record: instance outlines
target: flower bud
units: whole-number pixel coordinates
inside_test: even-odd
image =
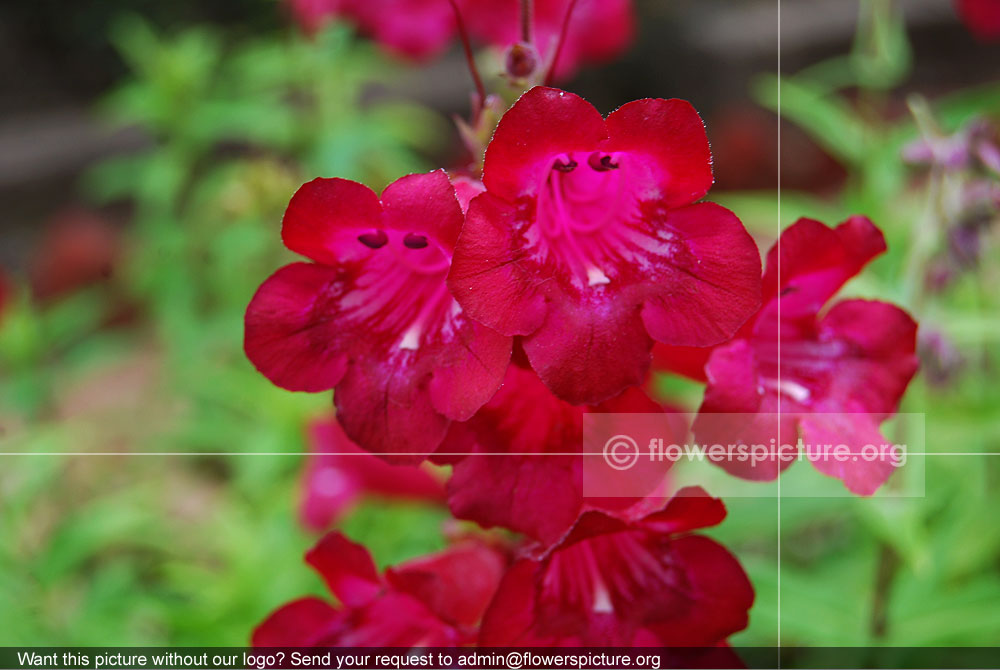
[[[505,69],[508,76],[513,79],[518,80],[526,79],[536,72],[538,64],[538,56],[536,51],[532,45],[521,42],[518,42],[511,45],[508,49],[505,55]]]

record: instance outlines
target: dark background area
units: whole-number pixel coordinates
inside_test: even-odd
[[[124,12],[137,13],[165,30],[206,22],[225,26],[230,38],[292,29],[280,5],[270,0],[250,0],[217,2],[108,0],[100,2],[47,1],[6,3],[0,9],[0,222],[0,264],[18,272],[50,214],[78,200],[74,185],[80,170],[100,156],[133,150],[145,143],[141,130],[111,132],[101,126],[91,111],[93,105],[126,71],[108,40],[109,25]],[[758,109],[748,97],[748,83],[755,74],[777,69],[779,37],[776,0],[637,0],[639,38],[624,59],[607,67],[586,69],[570,86],[607,112],[619,101],[647,96],[688,97],[706,118],[715,153],[719,189],[773,188],[777,181],[776,151],[760,151],[760,147],[776,146],[778,124],[771,113]],[[1000,63],[990,63],[989,49],[975,42],[957,20],[949,0],[905,0],[905,9],[916,56],[912,77],[891,102],[901,111],[904,92],[915,89],[932,96],[993,78],[1000,73]],[[781,69],[789,73],[848,49],[854,33],[858,4],[852,0],[787,0],[782,4]],[[407,96],[444,113],[462,112],[469,92],[463,62],[456,47],[444,60],[414,71]],[[785,185],[819,189],[837,180],[841,170],[792,126],[782,127],[786,166],[782,178]],[[759,156],[752,166],[727,160],[728,154],[756,148]]]

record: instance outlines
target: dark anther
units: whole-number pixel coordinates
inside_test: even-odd
[[[780,291],[780,298],[793,293],[797,292],[798,288],[792,284],[791,286],[787,286]]]
[[[612,162],[611,156],[606,154],[603,155],[599,152],[594,151],[588,158],[588,164],[593,170],[601,172],[619,168],[618,165]]]
[[[575,160],[569,159],[568,163],[564,163],[558,160],[554,163],[553,168],[561,172],[570,172],[576,168],[578,164]]]
[[[384,246],[388,242],[388,238],[385,232],[381,230],[369,233],[365,233],[358,236],[359,242],[372,249],[378,249]]]
[[[403,241],[404,246],[411,249],[419,249],[427,247],[428,243],[426,236],[415,234],[417,233],[408,233],[405,237]]]

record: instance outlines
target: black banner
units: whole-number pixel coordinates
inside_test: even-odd
[[[298,669],[329,670],[401,670],[411,668],[462,668],[488,670],[532,670],[540,668],[644,668],[648,669],[675,668],[995,668],[1000,667],[1000,647],[929,648],[873,647],[818,648],[809,647],[617,648],[433,648],[413,649],[391,648],[269,648],[257,649],[234,647],[180,648],[160,647],[0,647],[0,669],[75,670],[141,669],[164,670]]]

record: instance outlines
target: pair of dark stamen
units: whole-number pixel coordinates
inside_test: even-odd
[[[388,236],[383,230],[377,230],[376,231],[362,234],[358,236],[357,240],[364,245],[372,249],[378,249],[384,246],[388,243]],[[426,236],[413,233],[409,233],[404,237],[403,244],[404,246],[411,249],[419,249],[427,247],[429,243]]]
[[[588,158],[588,165],[595,171],[602,172],[619,168],[618,164],[614,163],[610,155],[594,151]],[[579,165],[574,159],[568,159],[565,163],[561,160],[556,160],[553,165],[553,169],[566,173],[573,171]]]

